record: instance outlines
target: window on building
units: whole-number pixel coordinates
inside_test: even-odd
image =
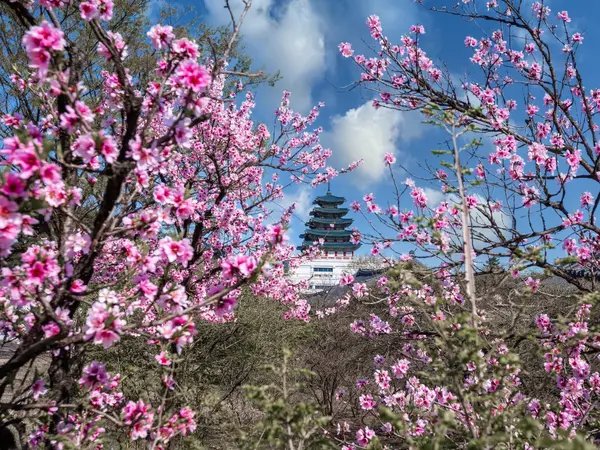
[[[326,272],[331,273],[333,272],[333,268],[331,267],[316,267],[312,270],[315,272]]]

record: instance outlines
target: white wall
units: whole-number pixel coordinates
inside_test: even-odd
[[[292,270],[289,276],[291,280],[295,283],[306,280],[309,280],[311,287],[308,292],[318,292],[320,289],[316,286],[333,286],[338,285],[342,276],[347,273],[351,272],[349,267],[352,262],[352,258],[343,259],[321,258],[313,260],[301,265],[297,268]],[[315,272],[314,268],[332,268],[333,272]]]

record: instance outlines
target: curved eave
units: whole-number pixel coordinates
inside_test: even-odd
[[[313,202],[313,204],[317,204],[323,206],[331,205],[336,206],[345,203],[346,199],[342,197],[339,197],[331,195],[327,195],[325,196],[321,196],[316,198]]]
[[[325,195],[316,197],[316,201],[331,202],[331,203],[340,202],[345,202],[346,199],[343,197],[333,195],[329,192]]]
[[[327,230],[311,229],[307,229],[299,238],[303,238],[306,236],[313,236],[331,238],[336,238],[340,237],[345,238],[350,238],[353,232],[344,230]]]
[[[582,266],[577,263],[572,263],[564,266],[562,270],[572,277],[577,278],[582,278],[589,279],[593,278],[596,279],[600,279],[600,272],[596,270],[590,270],[590,268]]]
[[[311,227],[311,224],[323,224],[327,225],[331,224],[343,226],[345,227],[350,225],[353,223],[353,219],[347,218],[330,219],[326,218],[320,218],[314,217],[304,224],[306,225],[304,226]]]
[[[346,208],[325,208],[319,207],[312,210],[311,209],[310,215],[313,216],[320,214],[328,214],[339,215],[340,217],[348,213],[349,210]]]
[[[361,244],[353,244],[349,242],[326,242],[318,247],[321,249],[326,250],[351,251],[355,251],[360,248]],[[312,248],[313,242],[309,241],[304,241],[301,245],[297,247],[298,250],[302,250],[311,246]]]

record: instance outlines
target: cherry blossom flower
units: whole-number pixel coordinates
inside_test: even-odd
[[[170,366],[172,363],[173,362],[169,359],[164,351],[161,352],[161,353],[155,356],[156,361],[161,365],[166,366]]]
[[[154,48],[158,50],[168,46],[172,42],[175,37],[172,26],[167,25],[153,25],[147,33],[147,35],[151,40]]]
[[[345,42],[338,45],[341,55],[347,58],[351,57],[354,54],[354,50],[351,48],[351,44]]]
[[[103,386],[107,383],[109,379],[109,375],[106,371],[104,364],[101,364],[94,360],[91,364],[84,368],[82,377],[80,378],[79,383],[83,388],[92,389],[98,386]]]
[[[42,379],[38,379],[31,385],[31,390],[33,394],[33,397],[36,401],[41,396],[45,394],[48,390],[46,386],[46,381]]]

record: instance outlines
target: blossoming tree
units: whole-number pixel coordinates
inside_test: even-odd
[[[378,281],[377,293],[363,283],[353,283],[352,297],[388,304],[390,320],[374,315],[352,323],[353,332],[371,338],[395,333],[402,344],[389,360],[376,357],[373,377],[356,382],[363,414],[361,425],[340,424],[335,437],[347,449],[368,447],[378,441],[394,448],[428,447],[433,440],[439,446],[486,448],[532,448],[563,445],[583,446],[597,440],[598,371],[597,296],[589,296],[552,318],[540,311],[526,333],[516,336],[517,310],[509,322],[489,324],[488,314],[479,302],[488,303],[497,286],[487,286],[485,294],[476,291],[474,272],[479,255],[501,258],[512,267],[507,276],[522,280],[524,289],[536,293],[541,281],[524,270],[537,267],[566,280],[582,291],[595,291],[600,236],[596,221],[600,156],[597,119],[598,91],[585,84],[576,56],[585,39],[582,33],[571,29],[567,11],[553,12],[544,2],[462,0],[449,7],[442,2],[418,0],[426,9],[476,23],[481,37],[466,36],[463,44],[472,51],[473,72],[461,81],[426,55],[426,28],[414,24],[397,44],[386,37],[379,17],[371,15],[366,22],[376,46],[372,56],[356,55],[350,43],[339,44],[340,53],[361,68],[359,84],[377,95],[372,106],[424,113],[426,120],[448,132],[448,148],[436,152],[441,164],[425,167],[446,197],[439,204],[431,204],[423,187],[409,179],[402,185],[396,182],[394,155],[386,155],[396,199],[385,209],[369,194],[352,206],[375,224],[373,233],[354,236],[373,243],[373,254],[393,252],[397,242],[413,243],[416,252],[399,256],[402,263]],[[519,345],[528,337],[545,353],[539,365],[555,382],[544,402],[532,396],[520,380]],[[402,267],[417,255],[437,263],[420,281]],[[565,266],[575,261],[592,275],[587,281],[573,276]],[[341,284],[352,284],[354,280],[348,275]]]
[[[0,323],[4,340],[17,348],[0,367],[0,422],[17,423],[27,415],[36,425],[28,440],[33,445],[59,446],[66,440],[81,448],[98,448],[108,425],[126,430],[132,440],[146,439],[151,448],[162,448],[172,438],[195,430],[194,411],[171,400],[176,395],[175,358],[194,339],[196,320],[221,321],[230,319],[242,287],[247,284],[252,293],[289,304],[288,317],[306,318],[309,308],[283,276],[281,261],[290,259],[292,249],[282,237],[291,209],[278,216],[269,209],[270,202],[282,197],[285,186],[300,182],[318,184],[337,174],[325,165],[331,152],[318,145],[320,128],[309,129],[319,114],[316,107],[305,118],[289,109],[289,93],[284,94],[274,131],[249,119],[255,104],[251,94],[243,94],[241,81],[232,95],[222,93],[229,77],[252,80],[253,74],[228,71],[230,53],[251,0],[245,0],[242,16],[233,21],[233,30],[222,55],[202,55],[195,41],[175,34],[171,26],[155,25],[146,34],[158,56],[147,83],[129,73],[127,38],[112,30],[113,0],[34,2],[7,1],[3,4],[18,16],[24,28],[23,44],[28,64],[12,75],[13,84],[43,111],[37,120],[9,113],[2,118],[13,134],[3,140],[0,197],[0,250],[2,261]],[[164,392],[162,405],[124,397],[119,388],[121,374],[109,373],[100,359],[80,367],[89,346],[110,349],[126,334],[138,336],[156,349],[156,367],[163,372]],[[97,51],[105,60],[101,91],[96,100],[87,97],[80,69],[85,57],[78,47],[76,35],[62,32],[61,21],[76,16],[98,40]]]

